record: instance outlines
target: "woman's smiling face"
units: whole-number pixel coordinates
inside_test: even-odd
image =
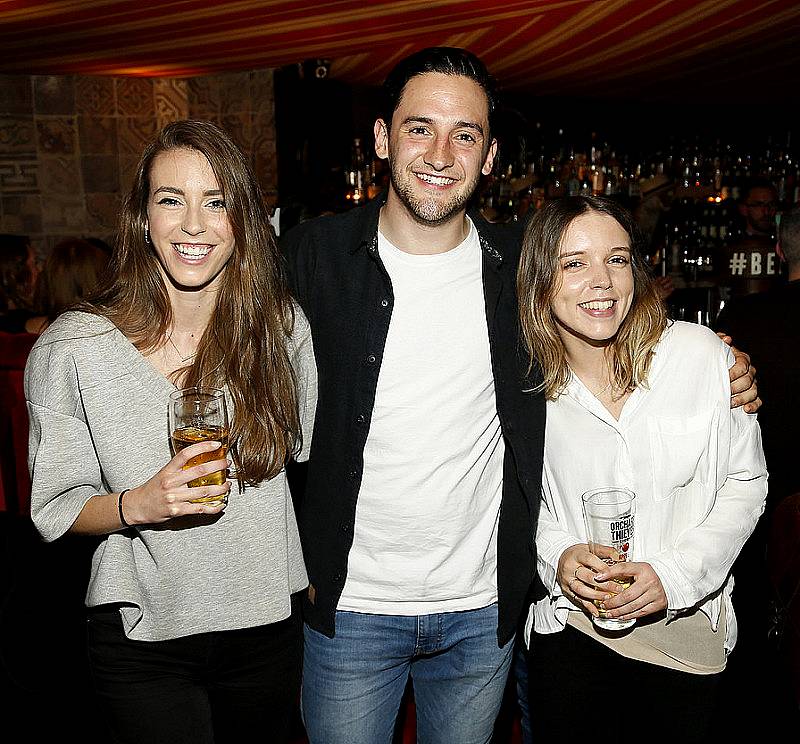
[[[551,301],[551,309],[566,348],[577,342],[595,346],[605,345],[615,336],[630,309],[634,294],[634,285],[631,264],[631,240],[624,228],[611,216],[592,211],[580,215],[569,224],[559,247],[558,263],[560,284]]]
[[[150,192],[147,211],[150,239],[164,272],[176,287],[187,289],[212,288],[218,284],[225,267],[233,252],[235,241],[221,190],[211,166],[204,154],[196,150],[183,148],[161,152],[154,160],[149,174]]]

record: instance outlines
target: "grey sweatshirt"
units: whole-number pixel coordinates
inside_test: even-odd
[[[94,553],[86,603],[88,607],[119,602],[126,635],[135,640],[163,640],[204,632],[243,628],[279,621],[290,615],[290,595],[307,585],[297,526],[284,471],[272,479],[240,492],[234,483],[227,507],[219,518],[202,516],[172,520],[162,524],[139,526],[107,535]],[[141,485],[171,460],[166,403],[175,386],[155,369],[108,319],[88,314],[72,312],[59,317],[38,340],[29,357],[25,374],[25,387],[30,419],[29,464],[32,474],[31,517],[45,540],[51,541],[66,533],[92,495],[116,492]],[[309,324],[298,307],[290,354],[298,382],[303,445],[299,460],[307,459],[316,403],[316,372]]]

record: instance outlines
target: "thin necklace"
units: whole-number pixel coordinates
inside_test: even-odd
[[[172,342],[171,333],[167,340],[172,346],[181,360],[182,362],[186,362],[193,358],[196,354],[196,352],[193,352],[187,356],[183,356],[178,348],[173,341]]]
[[[612,386],[613,380],[610,380],[607,385],[597,392],[595,394],[593,391],[592,395],[598,399]]]

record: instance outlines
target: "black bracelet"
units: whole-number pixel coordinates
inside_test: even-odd
[[[118,500],[118,509],[120,521],[123,526],[127,528],[131,526],[126,520],[123,514],[123,496],[131,489],[125,489],[119,493]]]

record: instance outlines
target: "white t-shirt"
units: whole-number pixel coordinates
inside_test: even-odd
[[[497,527],[500,505],[504,448],[497,414],[482,282],[482,257],[478,233],[471,223],[468,237],[452,250],[436,255],[413,255],[397,249],[379,233],[379,253],[393,284],[395,301],[377,385],[376,398],[364,454],[363,477],[357,503],[353,545],[349,555],[348,577],[337,609],[369,613],[407,615],[477,609],[497,601],[496,559]]]

